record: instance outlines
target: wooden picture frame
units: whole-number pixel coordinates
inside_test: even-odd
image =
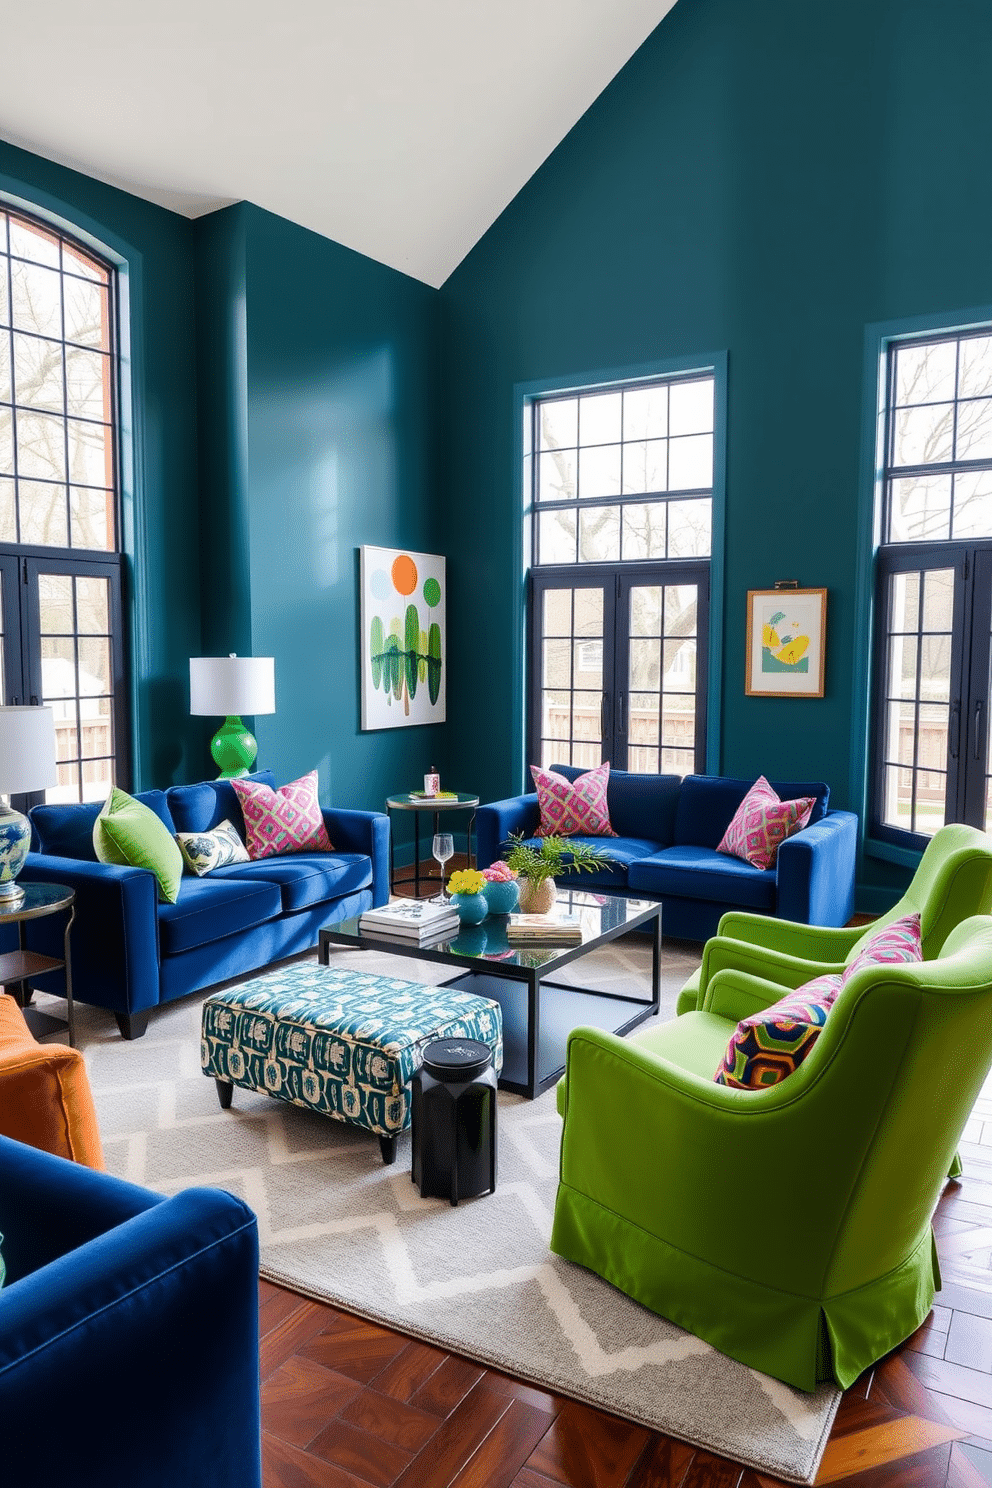
[[[776,697],[823,697],[827,592],[825,588],[788,588],[749,590],[747,596],[746,695]]]

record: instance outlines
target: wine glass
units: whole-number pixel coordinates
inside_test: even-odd
[[[429,902],[439,904],[448,904],[449,898],[444,891],[444,865],[453,856],[454,850],[452,833],[438,833],[433,837],[432,854],[441,867],[441,884],[439,893],[431,898]]]

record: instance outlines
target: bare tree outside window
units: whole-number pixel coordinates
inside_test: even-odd
[[[712,374],[698,374],[537,399],[533,409],[533,507],[536,646],[531,731],[534,753],[545,766],[557,762],[587,767],[609,757],[617,767],[640,771],[685,773],[701,765],[706,671],[699,651],[700,605],[706,603],[711,548],[715,382]],[[584,639],[583,617],[596,612],[596,640]]]

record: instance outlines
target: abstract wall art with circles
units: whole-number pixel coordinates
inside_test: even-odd
[[[445,560],[443,556],[363,545],[360,551],[362,690],[362,729],[369,730],[443,722],[445,718],[445,621],[446,601]]]

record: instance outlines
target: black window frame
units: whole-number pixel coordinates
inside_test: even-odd
[[[626,753],[631,746],[627,738],[626,685],[618,689],[616,679],[628,677],[630,628],[616,622],[619,615],[629,614],[623,592],[638,585],[657,586],[691,584],[697,587],[696,654],[693,773],[706,771],[709,677],[712,541],[717,481],[717,437],[721,422],[718,406],[718,368],[704,365],[649,377],[538,393],[527,401],[529,476],[524,492],[530,518],[526,643],[528,656],[525,731],[530,760],[542,760],[541,697],[542,662],[541,597],[545,589],[598,587],[612,599],[612,615],[604,620],[603,699],[601,718],[601,758],[616,768],[627,768]],[[539,499],[540,467],[540,410],[543,404],[596,395],[705,381],[712,384],[713,405],[711,478],[709,486],[630,493],[598,498]],[[577,534],[582,508],[673,504],[704,499],[710,503],[710,552],[704,556],[625,559],[589,563],[580,559],[577,535],[575,563],[539,563],[540,514],[562,509],[575,511]],[[659,735],[659,775],[665,747]]]
[[[62,228],[0,198],[0,213],[51,239],[58,239],[60,272],[63,261],[62,245],[94,264],[106,274],[107,350],[109,360],[110,428],[109,447],[112,465],[114,542],[112,550],[0,541],[0,571],[3,577],[4,704],[37,704],[43,701],[41,665],[42,638],[39,622],[39,577],[50,570],[71,577],[102,577],[107,578],[110,616],[113,753],[112,782],[130,790],[132,779],[127,628],[125,621],[121,442],[120,279],[115,262]],[[21,477],[18,466],[17,429],[13,356],[13,324],[9,297],[7,323],[11,336],[13,478],[16,486],[22,478],[41,484],[62,484],[36,476]],[[45,800],[45,791],[13,798],[14,807],[23,811]],[[67,465],[65,485],[67,532],[71,543],[70,479]],[[64,310],[61,343],[63,347],[63,390],[65,394],[65,348],[78,344],[66,340]],[[76,721],[77,745],[82,756],[82,726],[77,696]],[[83,800],[82,762],[79,758],[79,800]],[[63,402],[63,421],[68,425],[68,404]]]
[[[868,839],[913,852],[923,852],[932,833],[896,827],[884,819],[886,769],[894,766],[887,756],[887,704],[896,697],[889,672],[890,640],[894,634],[891,609],[892,578],[901,572],[954,571],[954,590],[952,602],[944,820],[985,827],[990,693],[990,627],[992,623],[992,538],[954,537],[954,499],[948,513],[948,538],[891,541],[894,481],[907,478],[992,472],[992,457],[975,460],[946,460],[910,465],[895,464],[897,356],[907,348],[990,337],[992,326],[958,328],[890,339],[885,346],[882,457],[879,463],[879,541],[875,555],[871,725],[872,761],[870,769]],[[918,646],[913,763],[904,767],[912,774],[911,821],[915,820],[917,776],[934,770],[920,763],[921,652]],[[943,401],[953,402],[955,434],[959,415],[960,362],[958,358],[954,398]]]

